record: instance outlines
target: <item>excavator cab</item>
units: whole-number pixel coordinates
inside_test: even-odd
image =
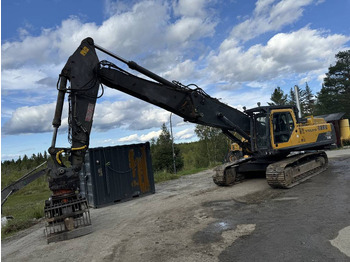
[[[297,134],[296,130],[297,124],[296,114],[297,110],[295,107],[287,106],[260,106],[262,107],[253,108],[244,112],[251,116],[251,121],[252,145],[252,151],[264,155],[268,155],[273,154],[274,149],[278,149],[295,145],[297,142]]]

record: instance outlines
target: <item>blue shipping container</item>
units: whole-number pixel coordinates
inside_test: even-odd
[[[80,174],[80,193],[87,198],[90,206],[97,207],[114,203],[124,200],[132,199],[134,197],[155,193],[155,189],[150,150],[150,145],[147,141],[147,143],[108,147],[90,148],[85,157],[85,163]]]

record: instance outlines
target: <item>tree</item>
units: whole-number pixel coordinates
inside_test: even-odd
[[[323,84],[319,93],[318,91],[317,97],[317,101],[315,110],[316,115],[321,115],[331,113],[340,112],[339,107],[339,99],[337,94],[335,90],[328,88],[326,88]]]
[[[303,89],[297,86],[298,90],[301,113],[302,117],[303,116],[313,115],[315,108],[315,98],[307,82],[305,85],[305,89]],[[290,88],[290,90],[289,94],[284,94],[283,90],[279,87],[277,87],[272,94],[270,99],[272,102],[267,104],[271,106],[276,105],[290,105],[295,106],[296,104],[296,98],[294,88]]]
[[[305,89],[303,89],[298,86],[297,85],[299,95],[299,99],[301,111],[301,115],[304,116],[313,115],[315,106],[315,99],[310,87],[309,86],[307,82],[305,85]],[[290,91],[288,98],[288,104],[291,105],[296,105],[296,100],[294,88],[291,88]]]
[[[345,118],[350,118],[350,56],[350,50],[345,51],[341,51],[335,55],[337,62],[334,66],[330,66],[326,74],[322,88],[318,94],[317,99],[316,110],[317,114],[326,114],[340,112],[346,112]]]
[[[45,150],[43,156],[44,160],[47,160],[48,159],[48,155],[46,151]]]
[[[173,163],[173,154],[172,145],[173,141],[172,140],[169,131],[164,123],[162,126],[162,131],[157,140],[151,140],[151,147],[152,159],[153,167],[155,171],[161,171],[174,172]],[[174,151],[176,166],[176,170],[180,170],[183,166],[183,160],[181,156],[180,149],[174,144]]]
[[[203,163],[203,166],[209,166],[214,164],[218,162],[222,162],[228,150],[229,142],[227,136],[223,135],[220,129],[208,126],[196,125],[195,132],[199,138],[203,149],[198,152],[198,157],[201,157],[201,153],[207,156],[203,159],[207,159],[206,163]]]
[[[315,106],[315,101],[316,101],[315,97],[312,92],[310,87],[309,86],[307,82],[306,82],[304,94],[305,102],[304,112],[302,112],[306,115],[312,115],[314,114]]]
[[[29,168],[29,165],[30,167],[31,162],[28,158],[26,154],[23,156],[22,163],[21,164],[23,168]]]
[[[275,88],[273,93],[272,94],[270,100],[273,102],[267,104],[271,106],[276,105],[286,105],[287,103],[287,96],[283,91],[280,87],[276,87],[278,88]]]
[[[305,104],[305,90],[304,90],[300,88],[296,85],[298,91],[299,99],[300,106],[302,115],[303,115]],[[297,104],[296,101],[296,97],[294,89],[295,87],[291,88],[290,87],[290,92],[288,98],[288,104],[291,105],[295,106]]]

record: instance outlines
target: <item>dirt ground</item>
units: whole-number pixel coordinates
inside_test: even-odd
[[[253,223],[238,224],[234,227],[229,227],[214,214],[222,212],[232,203],[257,203],[277,197],[286,190],[271,189],[263,178],[257,178],[245,181],[232,187],[219,187],[214,184],[211,177],[214,171],[210,170],[162,183],[156,185],[156,194],[151,195],[99,209],[91,209],[91,215],[93,230],[91,234],[74,239],[55,243],[47,244],[43,231],[44,227],[43,222],[13,237],[2,242],[1,256],[3,261],[219,261],[219,255],[238,239],[252,234],[257,226]],[[205,241],[205,235],[197,233],[210,226],[212,241]],[[330,157],[335,157],[342,154],[342,150],[331,152]],[[209,203],[228,203],[226,204],[209,205]],[[349,150],[344,150],[349,154]]]

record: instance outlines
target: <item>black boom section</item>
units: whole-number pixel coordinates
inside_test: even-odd
[[[80,46],[76,50],[69,58],[62,71],[59,78],[58,94],[55,113],[53,121],[54,130],[52,142],[49,152],[51,156],[52,161],[49,162],[50,175],[49,183],[50,189],[54,192],[58,192],[62,190],[75,191],[79,186],[79,171],[83,161],[85,152],[88,148],[94,112],[99,86],[100,84],[98,80],[96,69],[99,65],[99,61],[94,46],[94,42],[90,37],[82,41]],[[68,94],[69,106],[68,122],[69,128],[69,139],[71,143],[71,148],[57,148],[55,144],[58,130],[61,124],[62,111],[66,93]],[[71,165],[66,167],[62,158],[63,153],[68,154],[68,158]]]
[[[69,117],[70,137],[72,144],[72,148],[78,149],[84,147],[88,147],[89,143],[89,136],[91,131],[95,107],[99,85],[96,69],[98,66],[99,61],[95,51],[93,40],[90,38],[86,38],[81,44],[71,57],[68,60],[61,74],[67,78],[70,82],[70,88],[66,90],[69,92]],[[83,160],[83,150],[74,150],[71,152],[72,158],[72,164],[80,165]]]
[[[174,113],[182,117],[187,121],[223,129],[233,130],[241,133],[248,133],[250,129],[250,125],[249,116],[233,108],[206,94],[200,89],[191,89],[181,85],[169,86],[140,78],[126,72],[113,68],[107,67],[103,67],[97,71],[101,82],[108,87],[116,89],[150,103]],[[247,136],[246,134],[241,135]]]
[[[195,122],[199,116],[196,112],[192,102],[191,101],[191,95],[189,89],[182,92],[170,87],[154,82],[143,79],[127,73],[128,72],[120,71],[115,69],[102,67],[104,68],[99,69],[98,73],[101,83],[111,88],[116,89],[147,102],[165,109],[183,117],[188,121]]]

